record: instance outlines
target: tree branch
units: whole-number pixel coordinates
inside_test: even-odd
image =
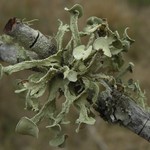
[[[138,135],[150,142],[150,113],[146,110],[143,109],[143,108],[136,104],[136,102],[131,98],[126,95],[123,94],[115,89],[112,89],[111,94],[108,94],[107,91],[102,92],[99,96],[99,98],[97,102],[97,106],[95,108],[100,114],[100,115],[102,118],[110,123],[114,123],[114,124],[118,123],[123,126],[129,129]]]
[[[97,111],[98,111],[103,119],[111,123],[118,123],[123,126],[126,127],[134,132],[148,141],[150,141],[150,116],[149,112],[143,109],[142,107],[138,106],[134,100],[128,96],[119,91],[114,88],[109,88],[112,90],[108,91],[105,91],[100,93],[95,109]],[[52,41],[46,37],[40,32],[36,30],[33,29],[26,24],[20,21],[16,20],[16,18],[13,18],[9,20],[4,29],[4,32],[12,37],[26,49],[31,51],[26,51],[32,59],[42,59],[47,57],[55,53],[56,53],[56,48]],[[0,59],[11,64],[19,63],[18,62],[18,48],[15,46],[9,45],[2,42],[0,42]]]
[[[21,55],[18,54],[20,54],[20,50],[19,47],[15,46],[17,45],[8,44],[4,43],[5,42],[0,41],[0,60],[6,62],[10,64],[14,64],[18,63],[25,60],[24,59]],[[30,59],[39,59],[38,55],[34,52],[26,50],[25,53],[26,51],[26,56]]]
[[[4,28],[4,33],[12,37],[26,49],[29,50],[33,51],[38,54],[38,55],[40,59],[45,58],[55,53],[56,53],[56,46],[53,44],[52,39],[49,39],[45,36],[39,31],[32,28],[25,23],[21,22],[22,21],[15,19],[17,18],[11,18],[7,23]]]

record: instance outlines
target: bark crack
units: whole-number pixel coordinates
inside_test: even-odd
[[[30,48],[32,48],[34,46],[38,39],[40,34],[39,35],[39,31],[38,34],[34,41],[29,47]]]
[[[139,132],[138,135],[140,135],[145,127],[146,125],[149,120],[149,117],[145,122],[143,126]]]

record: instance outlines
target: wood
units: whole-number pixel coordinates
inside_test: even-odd
[[[100,114],[100,115],[102,118],[110,123],[117,124],[117,123],[129,129],[138,135],[150,142],[150,113],[146,110],[145,110],[141,107],[132,99],[126,95],[123,94],[115,89],[112,89],[111,94],[109,94],[105,91],[100,94],[98,99],[97,104],[95,108]]]
[[[0,60],[4,62],[6,62],[10,64],[15,64],[20,62],[25,61],[23,57],[20,55],[20,51],[19,47],[18,47],[14,45],[5,43],[1,41],[0,42]],[[27,55],[28,59],[39,59],[38,55],[34,52],[26,50],[25,53],[26,51],[26,57]]]
[[[4,33],[12,37],[19,43],[27,50],[29,50],[33,51],[38,54],[39,58],[42,59],[47,57],[55,53],[56,53],[56,46],[53,44],[52,39],[53,38],[48,38],[41,33],[41,32],[32,28],[26,24],[15,18],[11,18],[7,23],[4,28]]]

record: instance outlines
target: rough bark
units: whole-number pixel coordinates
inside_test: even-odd
[[[123,126],[129,129],[138,135],[150,142],[150,113],[141,107],[131,98],[114,89],[113,88],[111,94],[106,93],[106,91],[101,93],[97,102],[97,106],[95,108],[100,114],[100,115],[102,118],[110,123],[118,123]]]

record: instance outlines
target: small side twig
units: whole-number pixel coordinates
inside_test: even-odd
[[[56,53],[56,46],[53,44],[52,39],[49,39],[45,36],[39,31],[32,28],[26,24],[15,18],[11,18],[7,23],[4,28],[4,33],[12,37],[26,49],[29,50],[33,51],[38,54],[38,55],[40,59],[45,58],[55,53]]]

